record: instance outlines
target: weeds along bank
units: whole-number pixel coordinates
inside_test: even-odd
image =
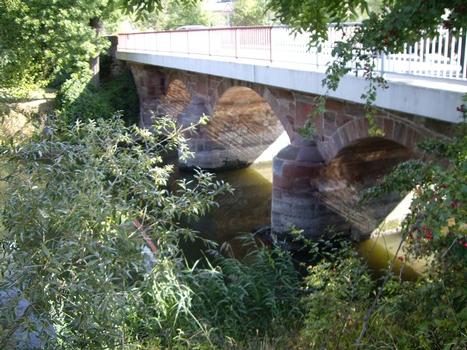
[[[349,243],[308,243],[312,255],[318,258],[304,279],[299,278],[288,253],[276,247],[264,249],[250,238],[244,242],[257,247],[242,261],[226,258],[216,253],[214,242],[208,260],[188,265],[178,243],[201,238],[181,223],[202,215],[216,204],[216,199],[229,193],[230,187],[206,173],[198,172],[193,182],[179,180],[175,188],[168,186],[172,167],[163,163],[164,154],[181,147],[185,139],[171,119],[161,119],[155,124],[153,133],[125,124],[121,118],[108,117],[113,107],[105,108],[98,94],[81,76],[63,85],[60,110],[44,130],[24,139],[11,142],[5,137],[1,146],[1,167],[9,171],[1,180],[7,188],[1,217],[0,278],[0,348],[95,349],[235,349],[348,349],[362,347],[366,349],[398,348],[405,349],[464,349],[466,345],[465,245],[465,181],[466,139],[464,133],[450,143],[432,143],[424,146],[429,151],[447,160],[443,164],[414,162],[401,165],[371,196],[386,191],[402,192],[415,188],[416,196],[403,230],[412,257],[429,257],[432,263],[426,275],[415,282],[405,281],[386,272],[381,279],[375,279]]]
[[[431,140],[419,145],[429,156],[427,161],[413,160],[400,164],[376,187],[364,194],[363,199],[396,192],[403,195],[413,190],[414,194],[409,213],[402,225],[402,240],[392,264],[409,264],[414,259],[425,259],[427,263],[426,272],[415,281],[405,281],[387,271],[377,280],[371,277],[368,269],[353,251],[344,247],[337,256],[326,257],[322,262],[310,268],[306,283],[311,293],[304,297],[306,314],[304,326],[301,333],[305,344],[311,348],[320,348],[411,349],[463,349],[467,347],[467,292],[466,288],[467,244],[466,208],[467,188],[467,137],[465,120],[466,114],[464,107],[459,107],[460,112],[464,113],[464,121],[458,125],[456,134],[449,140]],[[403,241],[405,245],[403,255],[401,248]]]

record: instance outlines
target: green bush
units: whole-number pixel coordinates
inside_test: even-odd
[[[377,281],[372,276],[372,272],[351,246],[343,248],[336,256],[324,260],[309,269],[306,286],[310,294],[305,299],[306,316],[300,339],[302,347],[313,349],[348,349],[358,347],[369,349],[464,349],[467,344],[465,337],[467,321],[467,312],[465,300],[465,281],[456,273],[440,276],[435,279],[430,275],[415,281],[402,281],[396,276],[392,276],[386,281]],[[363,326],[368,327],[363,338],[358,342]],[[379,302],[373,305],[377,293],[381,295]]]
[[[2,217],[3,235],[0,290],[17,289],[34,307],[34,315],[44,316],[44,323],[52,322],[57,333],[53,344],[71,348],[89,347],[94,348],[114,347],[124,340],[129,341],[125,324],[134,303],[142,304],[144,291],[153,288],[150,278],[146,278],[145,261],[141,253],[144,242],[131,222],[137,219],[141,221],[158,247],[158,259],[162,262],[169,260],[175,275],[182,269],[177,242],[181,236],[193,236],[193,232],[180,226],[179,221],[184,217],[195,217],[214,205],[214,197],[228,189],[223,184],[213,181],[212,176],[201,172],[196,175],[197,183],[192,185],[179,180],[177,190],[171,191],[167,188],[172,166],[161,164],[161,157],[167,149],[176,148],[181,139],[170,121],[161,121],[155,128],[169,132],[163,143],[148,132],[135,127],[125,128],[121,120],[99,121],[95,122],[77,123],[73,127],[52,130],[47,136],[39,135],[34,139],[17,145],[4,145],[1,158],[16,169],[7,177],[8,193]],[[1,339],[12,334],[7,330],[16,328],[13,308],[0,312],[3,331]],[[164,305],[157,305],[163,319]],[[156,287],[166,288],[162,280]]]
[[[174,184],[169,181],[174,167],[161,163],[164,153],[179,147],[183,139],[171,120],[161,119],[154,126],[155,135],[146,130],[135,127],[125,127],[119,118],[76,123],[72,126],[49,127],[47,132],[17,143],[4,142],[0,151],[2,165],[7,164],[10,171],[4,178],[8,189],[1,218],[0,275],[0,292],[12,295],[9,303],[0,303],[0,348],[18,345],[18,333],[39,335],[45,349],[163,348],[224,348],[245,343],[250,336],[267,337],[274,326],[298,316],[296,306],[299,290],[297,277],[287,254],[259,248],[244,262],[218,257],[206,267],[188,265],[179,246],[179,241],[196,239],[196,233],[184,226],[184,222],[202,215],[214,205],[217,196],[230,190],[228,185],[215,181],[213,175],[197,171],[194,182],[179,180]],[[142,251],[148,238],[156,247],[152,269]],[[26,301],[29,305],[19,318],[17,312],[17,305]],[[135,228],[135,219],[143,225],[142,229]]]
[[[281,337],[286,338],[291,331],[284,324],[299,320],[302,312],[300,302],[300,282],[298,274],[294,268],[289,254],[277,247],[267,249],[255,241],[250,235],[243,236],[243,244],[251,251],[244,259],[226,258],[219,255],[214,261],[211,269],[202,270],[190,276],[190,285],[195,295],[194,312],[201,317],[199,321],[209,329],[213,329],[211,338],[221,345],[221,340],[230,338],[243,345],[255,338],[275,337],[277,342]]]
[[[81,71],[73,73],[62,85],[57,95],[58,106],[61,110],[61,117],[66,118],[68,122],[72,122],[78,119],[83,120],[96,119],[103,116],[111,116],[113,111],[111,106],[106,101],[99,96],[97,88],[91,84],[92,74],[90,70],[81,70]]]
[[[305,343],[307,348],[314,349],[347,349],[352,348],[354,340],[358,333],[366,308],[370,305],[372,292],[376,287],[369,270],[357,254],[354,248],[343,241],[339,250],[331,253],[322,255],[323,259],[315,265],[309,267],[309,273],[306,279],[306,288],[309,293],[305,300],[306,308],[305,324],[302,330],[302,343]]]
[[[432,156],[426,161],[415,160],[403,163],[397,167],[376,187],[365,194],[370,197],[393,192],[406,193],[413,190],[414,194],[409,213],[403,223],[402,236],[405,246],[404,258],[396,256],[394,259],[425,259],[428,270],[416,281],[402,281],[399,276],[393,276],[390,267],[381,280],[373,281],[370,277],[371,271],[352,249],[344,249],[310,269],[306,284],[312,293],[306,298],[307,312],[305,326],[302,332],[302,340],[306,347],[320,349],[356,348],[373,349],[467,349],[467,306],[466,279],[467,254],[466,203],[467,137],[465,131],[465,123],[460,123],[457,135],[449,140],[431,140],[419,146]]]
[[[98,88],[91,83],[92,74],[90,70],[84,69],[80,71],[73,73],[62,85],[57,95],[58,106],[60,110],[60,117],[70,123],[78,120],[87,120],[100,118],[104,117],[108,118],[112,117],[115,113],[119,113],[128,125],[137,123],[139,111],[139,104],[135,85],[130,72],[126,71],[119,76],[107,81],[102,82]]]

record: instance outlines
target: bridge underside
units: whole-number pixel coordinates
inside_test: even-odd
[[[354,238],[360,239],[369,236],[395,207],[401,199],[397,193],[362,204],[358,202],[364,190],[374,185],[396,165],[415,156],[411,150],[397,143],[378,137],[368,137],[343,148],[331,162],[325,163],[316,146],[312,144],[307,146],[308,159],[300,159],[305,147],[292,145],[281,151],[273,160],[273,174],[274,172],[272,211],[272,225],[276,231],[287,231],[293,226],[304,230],[309,237],[316,238],[330,232],[351,232]]]
[[[183,167],[198,167],[206,169],[216,169],[237,168],[247,166],[254,162],[263,152],[270,145],[284,132],[283,126],[272,110],[268,103],[255,92],[247,87],[231,87],[220,96],[212,112],[205,105],[201,99],[194,99],[179,117],[179,123],[185,127],[198,122],[199,116],[204,114],[209,117],[209,122],[189,138],[189,149],[194,153],[194,156],[179,163]]]
[[[417,116],[380,109],[373,118],[382,133],[377,137],[370,135],[363,105],[336,99],[327,99],[325,111],[313,119],[316,132],[312,141],[302,138],[299,133],[315,107],[315,95],[231,79],[136,64],[130,64],[140,97],[141,126],[150,126],[153,118],[162,115],[170,115],[178,120],[179,125],[185,126],[198,122],[202,114],[209,115],[209,123],[190,136],[189,146],[194,155],[192,159],[180,162],[181,167],[198,167],[213,170],[248,166],[282,133],[286,131],[291,143],[273,158],[272,230],[279,232],[287,231],[292,227],[302,229],[310,238],[324,235],[330,226],[338,230],[352,231],[359,238],[368,235],[399,200],[397,193],[357,209],[357,199],[362,190],[372,185],[395,165],[410,158],[422,156],[417,152],[415,144],[429,137],[441,137],[450,133],[451,124]]]

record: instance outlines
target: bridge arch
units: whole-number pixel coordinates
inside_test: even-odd
[[[278,154],[274,159],[273,171],[274,171],[272,210],[272,229],[279,232],[287,231],[291,227],[301,227],[309,238],[325,236],[331,226],[333,230],[351,233],[356,240],[368,237],[397,205],[400,199],[398,194],[391,194],[368,203],[360,207],[359,199],[362,191],[374,185],[396,165],[418,155],[412,149],[400,143],[384,137],[367,137],[357,138],[341,147],[334,157],[327,162],[322,158],[320,153],[310,145],[308,149],[309,158],[299,156],[304,147],[292,144]]]
[[[274,158],[274,171],[272,213],[272,228],[276,231],[285,231],[291,226],[303,228],[308,237],[318,237],[326,232],[329,225],[339,230],[351,231],[354,237],[360,239],[372,233],[400,201],[398,194],[391,194],[368,203],[362,208],[358,207],[358,199],[363,190],[373,185],[396,165],[409,159],[423,156],[414,146],[428,136],[440,137],[411,122],[403,122],[396,118],[391,119],[381,116],[375,116],[375,122],[383,132],[381,136],[370,136],[368,121],[362,116],[345,115],[347,122],[340,125],[336,123],[335,129],[328,128],[324,134],[319,127],[314,148],[312,143],[306,147],[300,144],[291,144]]]
[[[416,153],[415,146],[429,135],[419,127],[407,122],[403,122],[392,118],[377,116],[373,119],[382,133],[379,137],[375,137],[370,134],[369,125],[367,118],[362,117],[351,120],[335,130],[333,134],[327,139],[318,143],[318,147],[326,163],[330,163],[334,159],[345,149],[354,145],[360,141],[364,142],[369,139],[382,139],[396,143]]]
[[[155,117],[162,115],[168,116],[177,119],[180,115],[187,107],[192,99],[192,95],[189,90],[185,82],[177,76],[176,76],[165,83],[165,93],[162,95],[155,111]]]
[[[212,105],[217,105],[219,100],[232,89],[241,88],[246,88],[260,96],[269,106],[291,139],[295,136],[293,127],[295,112],[295,98],[292,92],[285,90],[252,83],[245,81],[230,79],[222,79],[213,90],[212,99]]]
[[[342,147],[336,155],[326,166],[330,170],[340,179],[346,179],[349,181],[362,183],[368,180],[372,181],[390,171],[393,167],[399,163],[415,156],[414,151],[401,143],[381,136],[376,136],[357,139]],[[363,176],[365,172],[368,176]]]
[[[189,115],[200,117],[203,113],[209,115],[209,122],[205,125],[200,126],[195,134],[190,136],[189,145],[194,154],[194,158],[187,160],[183,167],[199,167],[207,169],[236,168],[247,166],[254,162],[260,155],[284,133],[284,128],[267,101],[256,91],[244,85],[228,87],[218,98],[211,112],[206,101],[197,104],[195,96],[188,107],[182,115],[182,120],[189,120]]]
[[[365,203],[358,203],[363,191],[377,184],[379,180],[390,172],[397,164],[418,156],[413,149],[389,138],[378,136],[380,137],[367,137],[354,140],[341,149],[331,161],[325,165],[318,183],[319,197],[322,203],[335,212],[341,215],[350,225],[359,238],[368,236],[378,227],[400,202],[400,193],[391,193]]]

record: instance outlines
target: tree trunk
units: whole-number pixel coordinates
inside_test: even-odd
[[[90,62],[90,67],[92,71],[93,76],[91,82],[95,87],[99,87],[100,83],[99,70],[100,72],[100,63],[99,54],[98,56],[91,59]],[[90,26],[95,30],[96,34],[96,36],[100,36],[101,35],[102,27],[102,23],[100,19],[96,17],[90,20]]]

